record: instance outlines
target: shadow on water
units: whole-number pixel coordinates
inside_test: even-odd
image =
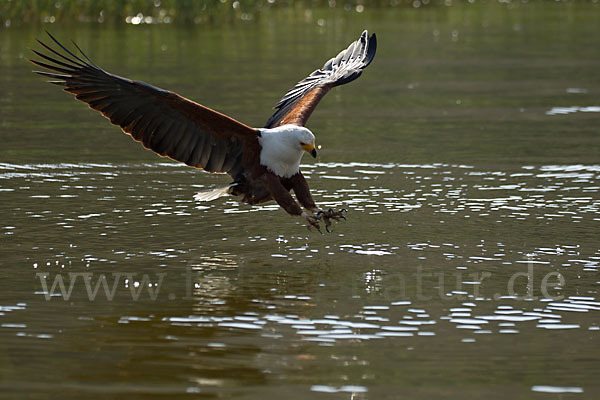
[[[357,398],[478,398],[535,398],[548,395],[597,397],[599,282],[600,167],[597,160],[598,136],[597,26],[589,22],[596,5],[567,5],[570,21],[551,5],[533,5],[533,15],[497,6],[494,16],[459,7],[415,12],[375,11],[349,17],[323,11],[324,25],[302,20],[279,27],[277,18],[223,28],[154,26],[101,29],[84,26],[68,32],[56,26],[59,38],[74,37],[105,69],[170,88],[257,126],[281,93],[365,27],[379,34],[379,56],[360,80],[328,95],[309,123],[323,147],[318,160],[302,166],[320,206],[348,208],[348,221],[336,223],[331,234],[313,233],[274,205],[247,206],[232,198],[201,204],[192,201],[193,192],[228,182],[226,177],[209,175],[157,159],[87,109],[32,76],[21,58],[39,32],[7,29],[0,38],[3,95],[0,116],[4,152],[0,168],[0,252],[0,386],[5,393],[29,392],[31,398],[70,396],[202,398]],[[135,56],[122,58],[122,48],[135,49]],[[119,37],[123,48],[112,45]]]

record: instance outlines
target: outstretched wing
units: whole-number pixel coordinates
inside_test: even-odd
[[[375,33],[370,36],[365,29],[358,40],[350,44],[348,48],[342,51],[335,57],[326,62],[324,66],[312,73],[289,90],[275,106],[277,110],[270,118],[265,127],[270,128],[292,123],[303,127],[320,100],[331,88],[348,83],[358,78],[362,72],[371,62],[375,56],[377,44]]]
[[[59,52],[38,40],[42,46],[52,54],[48,55],[32,50],[38,56],[52,63],[29,60],[35,64],[52,72],[34,71],[38,74],[52,78],[51,83],[65,87],[65,91],[73,93],[76,99],[86,103],[92,108],[100,112],[114,124],[119,126],[135,140],[162,156],[166,156],[191,166],[211,172],[225,172],[235,175],[241,171],[244,151],[255,151],[259,147],[255,130],[227,116],[198,104],[179,95],[139,81],[134,81],[111,74],[96,66],[75,44],[82,56],[80,57],[71,52],[48,33],[51,39],[60,47]]]

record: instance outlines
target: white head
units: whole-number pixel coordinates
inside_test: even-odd
[[[283,177],[289,177],[295,174],[299,171],[300,161],[305,151],[316,157],[315,142],[315,138],[312,132],[307,128],[294,125],[284,125],[270,129],[260,129],[261,135],[258,140],[262,147],[260,155],[260,162],[277,175]]]

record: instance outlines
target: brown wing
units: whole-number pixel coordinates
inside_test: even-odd
[[[243,168],[243,159],[248,159],[248,153],[244,158],[243,153],[259,151],[256,130],[222,114],[198,104],[179,95],[139,81],[134,81],[111,74],[98,67],[78,48],[83,58],[77,56],[62,45],[49,33],[50,38],[65,52],[63,54],[38,41],[42,46],[54,55],[46,55],[34,50],[34,53],[53,64],[33,60],[29,61],[53,72],[34,71],[41,75],[56,79],[49,82],[65,87],[65,91],[73,93],[77,99],[86,103],[92,108],[100,112],[114,124],[120,126],[122,130],[145,147],[161,155],[210,172],[226,172],[235,177]]]
[[[327,61],[321,69],[316,70],[289,90],[275,106],[277,110],[270,118],[265,127],[270,128],[292,123],[303,127],[320,100],[331,88],[348,83],[358,78],[362,72],[371,62],[375,55],[377,44],[375,34],[368,36],[368,32],[364,31],[358,40],[350,44],[348,48],[342,51],[335,57]]]

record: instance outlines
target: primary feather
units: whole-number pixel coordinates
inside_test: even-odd
[[[348,83],[358,78],[375,57],[377,43],[375,33],[369,37],[366,29],[358,39],[337,55],[326,62],[322,68],[316,70],[299,82],[285,94],[275,106],[277,110],[269,119],[265,127],[269,128],[290,123],[303,126],[310,115],[320,100],[331,88]]]
[[[210,172],[229,173],[235,178],[244,168],[242,153],[257,150],[256,130],[233,119],[174,93],[140,81],[135,81],[108,73],[97,66],[78,48],[83,57],[77,56],[66,48],[48,33],[50,37],[65,53],[60,53],[43,43],[37,41],[55,56],[47,55],[34,50],[36,54],[52,64],[34,60],[29,61],[50,71],[35,71],[39,74],[55,79],[51,83],[65,87],[65,91],[72,93],[77,100],[87,103],[89,107],[100,112],[112,123],[119,126],[135,140],[158,154]]]

